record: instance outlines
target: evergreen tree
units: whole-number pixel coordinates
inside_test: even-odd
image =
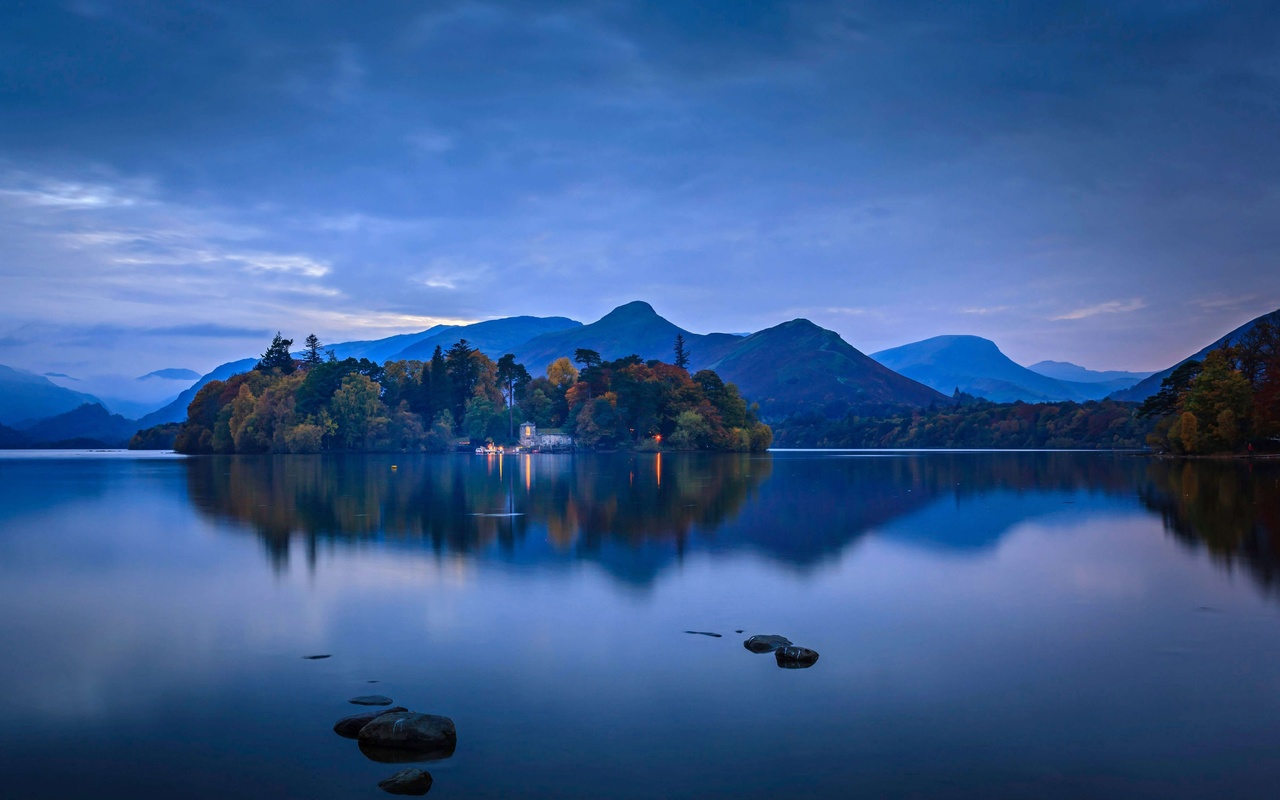
[[[677,334],[674,343],[674,365],[683,369],[687,369],[689,362],[689,353],[685,345],[685,340],[682,334]]]
[[[582,365],[585,370],[595,366],[599,366],[602,362],[601,354],[597,351],[585,348],[579,348],[575,350],[574,361]]]
[[[303,362],[309,365],[315,365],[321,363],[321,350],[323,346],[318,337],[313,332],[306,337],[304,351]]]
[[[531,376],[524,366],[516,362],[513,354],[508,353],[502,356],[497,363],[497,380],[502,391],[508,408],[509,424],[509,435],[514,439],[514,409],[516,392],[520,390],[531,381]]]
[[[290,351],[293,341],[282,337],[281,333],[277,332],[270,346],[262,356],[255,369],[264,372],[276,370],[281,374],[291,374],[296,368]]]

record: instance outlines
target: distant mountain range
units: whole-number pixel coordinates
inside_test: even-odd
[[[12,427],[19,424],[44,418],[72,410],[86,403],[99,403],[98,397],[59,386],[46,377],[0,365],[0,423]]]
[[[1169,376],[1179,365],[1192,360],[1201,361],[1213,350],[1226,345],[1234,345],[1262,319],[1270,314],[1266,314],[1253,319],[1223,336],[1196,352],[1164,370],[1153,374],[1129,388],[1117,391],[1111,395],[1112,399],[1133,402],[1140,402],[1157,393],[1163,380]],[[1280,314],[1280,310],[1276,310],[1272,314]]]
[[[1072,364],[1057,362],[1039,362],[1038,370],[1021,366],[1004,354],[994,342],[977,336],[956,335],[936,337],[875,353],[871,357],[887,367],[950,396],[956,390],[997,402],[1047,402],[1100,400],[1118,388],[1131,385],[1145,376],[1135,373],[1114,374],[1094,372]],[[1064,376],[1073,375],[1086,380],[1074,380],[1047,375],[1044,370]]]
[[[766,420],[808,409],[832,416],[856,406],[887,404],[926,405],[947,400],[956,389],[999,402],[1086,401],[1110,396],[1125,400],[1142,400],[1158,389],[1160,380],[1169,373],[1098,372],[1065,362],[1043,361],[1026,368],[1009,359],[994,342],[976,336],[940,336],[866,356],[835,333],[800,318],[752,334],[720,333],[698,334],[678,326],[659,315],[648,303],[637,301],[620,306],[596,321],[585,325],[564,317],[512,317],[456,326],[440,325],[415,333],[328,345],[338,358],[367,358],[381,363],[395,359],[429,359],[436,346],[446,349],[462,338],[495,359],[510,351],[536,376],[552,361],[582,348],[597,350],[607,361],[632,354],[671,362],[675,337],[682,334],[691,359],[690,369],[712,368],[739,387],[746,398],[759,403]],[[200,377],[165,406],[134,421],[110,412],[111,405],[92,395],[59,386],[44,376],[0,366],[0,427],[0,446],[73,440],[119,443],[139,429],[185,419],[187,407],[202,386],[253,368],[258,359],[251,357],[229,362]],[[175,368],[156,371],[132,380],[139,383],[181,385],[195,373]],[[1192,356],[1198,359],[1224,341],[1235,341],[1256,323],[1254,319]],[[58,380],[77,380],[60,374]]]

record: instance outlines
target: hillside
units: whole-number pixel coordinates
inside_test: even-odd
[[[822,328],[807,320],[797,319],[756,333],[738,341],[733,350],[709,365],[727,382],[734,382],[749,401],[758,402],[765,419],[773,419],[803,410],[843,413],[848,407],[871,404],[898,404],[924,406],[934,402],[947,402],[949,398],[931,388],[890,370],[847,343],[837,333]]]
[[[42,420],[22,429],[22,434],[38,446],[54,445],[58,443],[74,441],[76,446],[94,446],[123,447],[139,428],[139,423],[111,413],[100,404],[86,403],[68,412]]]
[[[568,330],[543,334],[516,347],[512,352],[534,374],[541,374],[552,361],[563,356],[572,357],[577,348],[595,349],[607,361],[635,354],[646,360],[656,359],[668,362],[672,361],[675,336],[683,334],[691,360],[690,369],[695,370],[709,364],[724,355],[743,339],[738,335],[720,333],[696,334],[683,329],[663,318],[647,302],[635,301],[619,307],[595,322]]]
[[[87,403],[99,403],[97,397],[58,386],[46,377],[0,365],[0,424],[13,425],[49,417],[69,411]]]
[[[459,326],[437,325],[420,332],[395,335],[381,339],[344,342],[330,345],[324,345],[324,349],[332,351],[338,359],[352,358],[365,358],[380,363],[393,358],[401,351],[424,339]],[[295,356],[301,358],[303,351],[297,350]],[[302,339],[297,339],[295,345],[300,343]]]
[[[1162,381],[1170,375],[1179,365],[1192,360],[1202,361],[1213,350],[1222,346],[1235,344],[1268,314],[1257,317],[1207,345],[1200,350],[1165,369],[1151,375],[1130,388],[1118,391],[1110,395],[1110,399],[1140,403],[1158,392]],[[1271,314],[1280,314],[1278,310]]]
[[[1049,402],[1070,401],[1081,402],[1103,398],[1114,389],[1114,385],[1072,382],[1055,379],[1021,366],[1006,356],[994,342],[977,336],[939,336],[872,354],[872,358],[885,366],[951,396],[955,389],[1000,403],[1017,402]]]
[[[172,402],[160,409],[144,416],[137,421],[137,429],[143,429],[164,423],[184,421],[187,416],[187,408],[201,387],[214,380],[224,380],[236,374],[252,369],[258,363],[258,357],[225,363],[219,366],[181,393]]]
[[[507,318],[488,320],[464,326],[450,326],[420,339],[389,356],[393,360],[407,359],[424,361],[430,359],[436,346],[445,350],[461,339],[466,339],[471,345],[495,360],[538,336],[579,329],[583,325],[575,320],[563,317],[546,317],[518,316]],[[341,352],[337,352],[339,358],[347,357]]]

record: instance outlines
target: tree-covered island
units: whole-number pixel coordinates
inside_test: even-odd
[[[314,335],[308,336],[300,358],[291,354],[292,341],[278,334],[252,370],[204,385],[189,405],[186,422],[140,431],[135,440],[149,443],[176,433],[173,449],[186,454],[311,453],[330,451],[367,452],[450,452],[462,441],[516,445],[518,425],[526,421],[571,435],[578,448],[599,449],[763,451],[772,443],[772,433],[732,383],[726,383],[711,369],[690,374],[684,366],[631,356],[605,362],[596,351],[581,349],[550,364],[543,375],[535,377],[509,353],[495,361],[462,339],[446,350],[437,347],[429,361],[403,360],[379,364],[366,359],[335,359]],[[688,360],[682,341],[673,347],[677,362]]]

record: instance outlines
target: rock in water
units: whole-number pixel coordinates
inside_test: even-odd
[[[715,638],[722,638],[721,634],[712,632],[700,631],[686,630],[685,633],[688,634],[701,635],[710,637]]]
[[[775,655],[779,668],[798,669],[811,667],[819,658],[819,654],[815,651],[807,648],[795,646],[786,646],[775,650]]]
[[[309,655],[301,657],[306,660],[319,660],[331,658],[331,654],[317,654],[315,655]]]
[[[762,654],[776,651],[780,648],[791,646],[792,642],[788,639],[784,637],[776,635],[753,635],[743,642],[744,647],[754,653]]]
[[[419,796],[427,794],[433,783],[433,779],[430,773],[416,768],[409,768],[401,771],[390,777],[379,782],[378,786],[386,792],[398,795],[414,795]]]
[[[449,717],[411,712],[395,712],[381,715],[360,730],[358,738],[362,745],[368,744],[380,748],[438,752],[451,754],[456,745],[456,731],[454,723]]]
[[[360,730],[367,724],[383,714],[408,711],[406,708],[397,706],[393,708],[361,713],[343,718],[333,725],[333,730],[340,736],[353,739],[357,738]]]
[[[352,704],[374,706],[390,706],[394,701],[388,697],[380,695],[366,695],[352,698],[348,701]]]

